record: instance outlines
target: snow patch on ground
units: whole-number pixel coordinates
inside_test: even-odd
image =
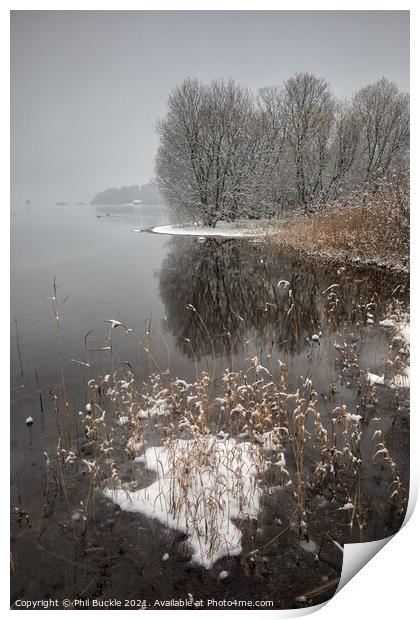
[[[367,375],[367,379],[371,386],[372,385],[385,385],[385,379],[384,375],[380,376],[370,372],[368,372]]]
[[[151,229],[151,232],[160,234],[179,235],[203,237],[234,237],[236,238],[261,236],[267,233],[262,230],[255,230],[247,228],[238,228],[216,227],[216,228],[200,226],[176,225],[164,225],[162,226],[157,226]]]
[[[233,524],[232,519],[241,519],[247,516],[257,518],[259,511],[261,492],[257,480],[266,465],[257,446],[248,442],[239,443],[232,439],[220,440],[213,436],[201,436],[189,440],[177,439],[163,446],[149,448],[136,461],[144,464],[146,468],[157,473],[157,479],[148,487],[131,493],[126,488],[108,489],[103,492],[124,510],[131,512],[138,512],[159,521],[169,528],[178,530],[186,534],[192,550],[192,560],[208,569],[223,556],[240,555],[242,532]]]
[[[384,375],[380,376],[373,373],[367,372],[367,379],[370,385],[380,385],[387,386],[393,388],[410,388],[410,382],[409,369],[408,365],[403,374],[397,374],[389,380],[385,380]]]
[[[391,317],[383,320],[379,322],[379,326],[387,327],[391,328],[395,330],[395,336],[401,339],[405,344],[409,345],[410,339],[410,325],[408,317],[405,317],[398,320]]]
[[[138,417],[142,419],[149,419],[153,417],[160,416],[169,415],[170,411],[167,400],[165,399],[158,399],[156,400],[150,399],[148,405],[147,409],[140,409],[138,413]]]
[[[409,388],[410,386],[410,370],[408,366],[404,369],[404,374],[398,374],[394,376],[390,382],[390,386],[396,388],[394,387],[403,388]]]

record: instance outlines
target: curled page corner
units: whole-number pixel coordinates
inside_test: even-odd
[[[334,596],[373,558],[393,537],[396,534],[394,534],[386,538],[375,541],[370,541],[368,542],[344,544],[343,560],[341,576],[338,586],[335,592]]]
[[[298,612],[293,614],[294,617],[308,615],[319,610],[338,594],[339,591],[367,564],[398,532],[388,537],[375,541],[371,541],[360,543],[348,543],[344,544],[342,570],[340,580],[336,589],[331,598],[319,604],[306,608],[293,611]],[[404,520],[403,528],[409,517]],[[410,514],[411,516],[415,502],[414,502]],[[283,616],[286,617],[293,617],[291,616]]]

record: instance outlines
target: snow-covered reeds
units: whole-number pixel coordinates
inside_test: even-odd
[[[386,446],[384,435],[378,426],[369,452],[361,446],[366,423],[359,411],[349,411],[344,403],[330,410],[330,426],[318,407],[318,395],[312,380],[304,377],[297,389],[290,391],[287,384],[287,367],[279,361],[275,372],[266,367],[255,356],[250,359],[248,368],[237,372],[226,370],[215,388],[214,379],[204,372],[192,384],[157,371],[140,387],[132,371],[119,369],[97,381],[89,381],[90,398],[81,417],[92,456],[88,457],[57,447],[58,476],[65,490],[65,469],[75,463],[89,478],[87,495],[83,503],[84,515],[95,509],[95,493],[99,490],[125,510],[139,512],[187,535],[194,561],[208,568],[221,556],[241,553],[243,529],[260,520],[266,496],[282,492],[289,493],[294,505],[285,531],[291,528],[299,539],[309,539],[311,525],[306,506],[308,498],[314,492],[329,497],[336,507],[337,516],[343,513],[351,530],[356,522],[362,541],[370,511],[370,502],[365,483],[371,469],[383,461],[389,466],[390,476],[388,501],[404,509],[406,498],[398,469]],[[147,487],[143,479],[143,467],[156,475],[155,481]]]

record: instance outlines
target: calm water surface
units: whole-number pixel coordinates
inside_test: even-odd
[[[120,317],[143,334],[145,321],[159,322],[165,311],[158,292],[157,279],[168,241],[165,236],[131,233],[134,228],[145,228],[167,221],[166,209],[158,206],[120,207],[62,206],[35,204],[28,207],[20,205],[12,209],[11,226],[11,408],[12,488],[17,495],[17,481],[23,502],[26,489],[31,498],[36,496],[42,483],[42,453],[55,438],[55,424],[48,390],[60,382],[60,351],[62,351],[64,370],[71,405],[80,409],[87,372],[70,359],[85,360],[84,335],[91,330],[88,342],[89,349],[98,349],[108,345],[109,326],[105,320]],[[137,348],[115,334],[115,345],[122,358],[125,354],[146,374],[146,361]],[[109,351],[91,352],[92,376],[110,367]],[[59,300],[69,296],[60,309],[60,330],[57,329],[51,302],[47,298],[52,297],[54,275],[57,283]],[[17,349],[15,317],[17,321],[23,373],[22,377]],[[34,420],[30,441],[24,419],[30,414]],[[36,373],[42,394],[44,415],[40,411]]]

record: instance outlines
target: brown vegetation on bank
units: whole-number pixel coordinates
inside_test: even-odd
[[[327,255],[341,260],[358,261],[366,263],[373,263],[407,271],[409,263],[409,174],[400,174],[376,183],[372,186],[355,191],[344,197],[340,197],[321,208],[314,204],[310,215],[299,214],[282,220],[278,232],[271,237],[278,244],[290,246],[308,253]]]

